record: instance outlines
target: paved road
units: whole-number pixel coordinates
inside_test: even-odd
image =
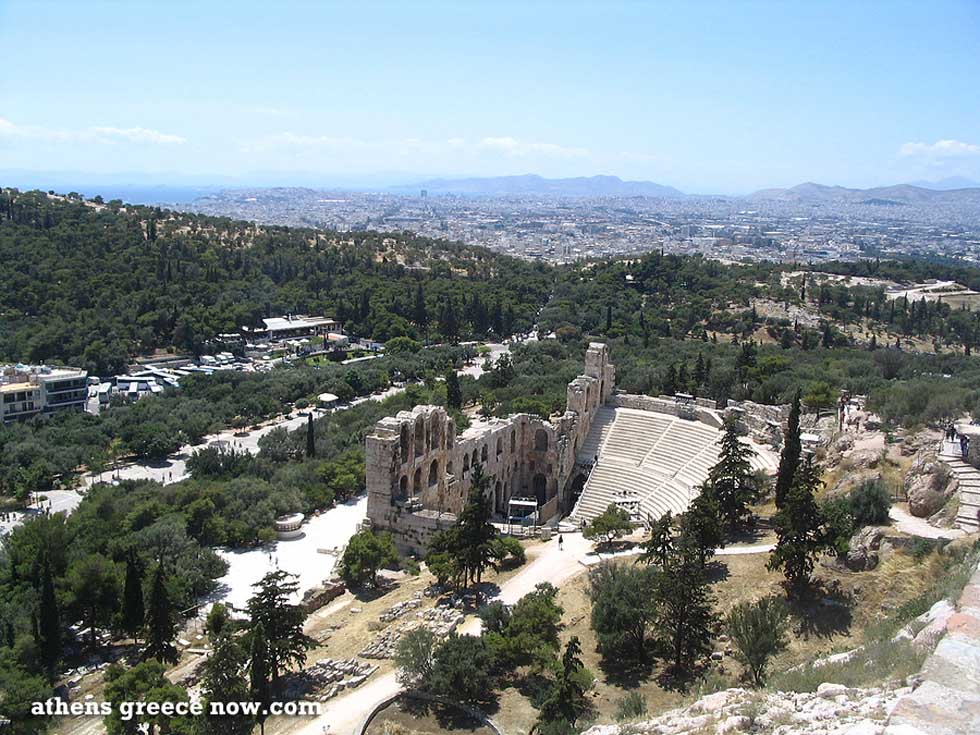
[[[565,548],[559,549],[556,539],[529,549],[529,560],[521,570],[502,584],[495,599],[511,605],[544,581],[558,586],[586,569],[582,562],[591,551],[593,545],[578,533],[563,535]],[[323,707],[319,716],[297,731],[298,735],[323,735],[327,725],[329,735],[357,735],[360,726],[375,707],[399,693],[402,689],[394,673],[388,673],[372,680],[352,691],[327,702]],[[480,620],[473,615],[459,629],[460,633],[480,635]]]

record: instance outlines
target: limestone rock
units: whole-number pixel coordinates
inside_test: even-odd
[[[917,453],[905,478],[905,488],[908,499],[910,512],[916,517],[928,517],[942,508],[946,500],[956,487],[950,481],[950,474],[945,465],[938,460],[933,449],[924,449]]]
[[[910,622],[896,633],[892,640],[902,640],[909,641],[915,647],[921,650],[928,651],[935,647],[939,640],[945,632],[950,618],[955,612],[955,605],[944,599],[937,602],[927,611]]]
[[[826,699],[832,699],[840,695],[847,695],[849,688],[841,684],[826,682],[819,685],[817,689],[817,694]]]
[[[881,452],[874,449],[863,449],[854,452],[848,456],[847,461],[848,466],[854,469],[873,469],[878,467],[882,458]]]
[[[843,453],[853,448],[854,444],[854,439],[852,435],[847,433],[841,433],[833,443],[832,448],[835,451],[839,453]]]
[[[845,561],[848,568],[853,571],[865,571],[873,569],[878,565],[879,559],[878,553],[883,535],[879,528],[873,527],[865,527],[854,535],[849,542],[849,547]]]
[[[882,480],[882,473],[880,469],[865,468],[846,472],[842,475],[829,491],[828,496],[835,497],[845,495],[855,488],[865,483],[876,482]]]
[[[669,711],[651,720],[625,725],[599,725],[586,731],[586,735],[732,735],[736,733],[756,733],[766,735],[881,735],[886,725],[887,713],[891,711],[900,696],[908,692],[908,688],[896,689],[887,686],[863,689],[853,689],[840,684],[827,682],[820,685],[817,692],[751,692],[741,689],[729,689],[705,696],[688,707]]]

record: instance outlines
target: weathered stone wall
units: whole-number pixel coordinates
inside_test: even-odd
[[[760,404],[750,401],[737,402],[729,399],[725,413],[736,413],[745,430],[758,442],[774,446],[781,446],[782,433],[787,423],[790,409],[790,405],[774,405]]]
[[[674,396],[661,396],[655,397],[638,394],[615,393],[608,404],[618,408],[628,408],[667,414],[690,420],[696,420],[716,428],[720,428],[722,424],[720,417],[715,408],[715,402],[708,399],[685,398]]]
[[[575,455],[588,433],[597,410],[612,393],[615,377],[614,367],[608,363],[608,350],[605,344],[591,344],[586,354],[585,372],[568,385],[566,412],[550,422],[528,414],[517,414],[473,427],[457,437],[455,423],[441,406],[419,406],[379,421],[366,440],[366,475],[368,495],[368,517],[373,527],[392,531],[399,546],[421,553],[431,535],[453,523],[464,505],[472,482],[473,465],[480,464],[489,480],[488,493],[494,513],[506,515],[510,498],[533,497],[549,513],[567,510],[565,493],[575,473]]]

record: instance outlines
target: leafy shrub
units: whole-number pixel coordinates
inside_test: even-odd
[[[393,658],[397,669],[399,682],[409,685],[423,685],[431,678],[436,640],[435,635],[428,628],[416,628],[404,634],[399,641]]]
[[[629,513],[624,509],[611,503],[604,512],[592,519],[584,529],[583,536],[590,540],[597,540],[607,545],[630,532],[632,528]]]
[[[911,554],[916,562],[920,563],[934,551],[934,545],[930,540],[922,538],[917,538],[914,542],[911,548]]]
[[[821,513],[828,538],[833,549],[838,556],[843,556],[848,552],[849,541],[855,530],[855,521],[849,500],[843,497],[837,497],[826,501],[821,506]]]
[[[379,569],[398,560],[391,533],[376,534],[370,530],[362,530],[352,536],[346,547],[339,566],[339,574],[348,585],[356,588],[376,584],[376,575]]]
[[[524,548],[518,539],[512,536],[501,536],[493,541],[494,547],[494,553],[500,562],[502,567],[508,569],[515,568],[524,564],[526,560],[526,553]]]
[[[726,627],[736,648],[736,657],[748,670],[757,686],[761,686],[765,677],[765,670],[770,658],[785,649],[788,610],[784,600],[774,597],[766,597],[751,603],[745,602],[739,603],[729,614],[726,621]]]
[[[622,721],[635,719],[647,713],[647,704],[645,699],[638,691],[632,691],[620,699],[617,704],[616,717],[617,721]]]
[[[880,525],[887,524],[889,520],[889,510],[891,506],[891,498],[889,492],[881,481],[869,481],[861,484],[851,491],[848,497],[848,501],[857,529],[869,525]]]

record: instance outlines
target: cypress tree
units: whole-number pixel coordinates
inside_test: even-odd
[[[143,655],[147,658],[155,658],[163,662],[175,663],[178,659],[178,652],[173,642],[176,637],[177,625],[176,612],[166,586],[166,581],[162,561],[155,568],[146,617],[146,644]]]
[[[316,450],[315,449],[315,440],[314,423],[312,411],[308,415],[306,445],[306,454],[307,458],[311,458],[315,457]]]
[[[144,623],[145,618],[144,599],[142,583],[142,571],[134,551],[127,556],[124,588],[123,611],[123,628],[133,639],[138,641],[138,637]]]
[[[423,333],[427,332],[428,317],[422,283],[418,282],[417,288],[415,296],[414,313],[413,318],[416,324]]]
[[[794,475],[799,465],[802,451],[799,422],[801,393],[797,390],[792,403],[780,458],[775,489],[775,498],[777,507],[781,507],[787,493],[793,483]]]
[[[39,643],[49,683],[55,681],[56,668],[62,652],[60,614],[55,594],[53,580],[49,561],[45,558],[42,577],[42,585],[38,625],[40,637]]]
[[[446,373],[447,404],[450,408],[458,410],[462,409],[462,394],[459,379],[455,371],[451,369]]]

